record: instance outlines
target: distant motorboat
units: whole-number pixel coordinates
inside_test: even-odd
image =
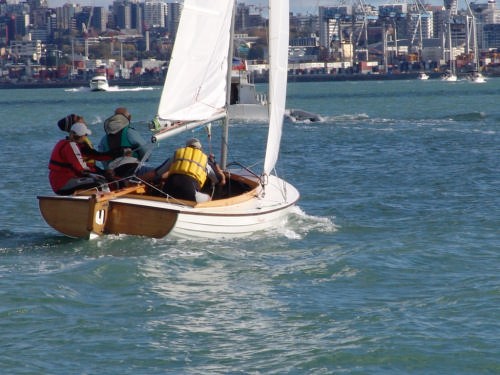
[[[107,91],[109,88],[107,77],[103,75],[98,75],[96,76],[95,76],[91,79],[89,84],[91,91]]]
[[[288,109],[286,110],[285,111],[285,117],[294,122],[321,122],[325,120],[322,117],[317,114],[299,109]]]
[[[418,76],[418,79],[421,80],[427,80],[429,79],[429,75],[424,72],[420,72]]]
[[[251,80],[250,72],[246,68],[246,62],[238,60],[238,64],[235,70],[235,59],[233,59],[233,65],[231,81],[230,103],[228,111],[229,118],[235,120],[266,122],[269,118],[269,113],[268,102],[266,93],[257,91],[256,86]],[[286,109],[284,117],[294,122],[319,122],[324,120],[320,116],[314,113],[298,109]]]
[[[232,69],[231,92],[231,98],[228,113],[230,118],[234,120],[257,121],[263,122],[268,121],[269,115],[267,96],[265,93],[258,92],[254,83],[250,81],[249,76],[250,73],[246,70],[238,70]]]

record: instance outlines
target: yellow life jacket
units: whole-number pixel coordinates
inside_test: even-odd
[[[191,147],[186,147],[177,149],[174,156],[174,160],[169,170],[170,174],[184,174],[193,177],[198,183],[201,189],[207,178],[206,165],[207,167],[208,157],[201,150]]]

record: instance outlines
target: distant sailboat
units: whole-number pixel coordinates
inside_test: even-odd
[[[472,37],[474,60],[474,68],[472,72],[468,76],[469,81],[475,83],[485,83],[486,79],[480,71],[479,54],[478,42],[477,35],[477,28],[476,19],[469,5],[468,1],[466,1],[471,20]]]
[[[452,82],[456,82],[458,78],[457,77],[456,72],[455,59],[452,42],[451,33],[451,17],[450,15],[448,20],[447,27],[447,36],[449,56],[449,70],[444,73],[441,77],[442,82],[443,81]]]

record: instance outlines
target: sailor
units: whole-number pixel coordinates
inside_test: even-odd
[[[210,195],[200,192],[208,180],[213,184],[225,185],[225,176],[222,170],[215,162],[213,155],[207,156],[202,150],[201,142],[196,138],[187,139],[185,146],[176,150],[173,157],[156,169],[156,173],[165,181],[163,188],[164,192],[175,198],[199,202],[207,201],[211,199]]]
[[[52,152],[49,164],[49,180],[52,188],[55,193],[61,195],[69,195],[73,193],[77,190],[83,190],[97,187],[106,183],[105,178],[97,172],[94,166],[86,163],[84,158],[89,157],[85,143],[85,138],[92,133],[83,122],[78,122],[72,125],[68,137],[59,141],[55,146]],[[94,154],[92,157],[99,160],[108,160],[112,157],[104,154]]]
[[[110,152],[120,157],[119,161],[111,165],[111,167],[122,167],[116,170],[120,172],[120,177],[124,177],[129,176],[133,173],[148,150],[149,146],[147,142],[142,137],[139,132],[130,126],[131,116],[127,109],[123,107],[117,108],[112,116],[105,120],[104,125],[104,129],[106,133],[102,138],[99,144],[98,149],[103,152]],[[102,162],[105,169],[110,168],[108,162]]]
[[[82,122],[85,123],[83,116],[82,116],[75,114],[71,114],[59,120],[57,124],[60,129],[61,130],[65,132],[69,133],[72,125],[78,122]]]
[[[94,147],[90,139],[86,136],[82,138],[84,142],[80,145],[85,148],[85,152],[82,153],[82,156],[87,165],[94,167],[99,170],[95,163],[95,158],[92,157],[92,155],[99,155],[99,153]],[[86,124],[84,117],[76,114],[71,114],[59,120],[57,124],[60,129],[65,132],[70,133],[72,125],[79,122],[80,123]]]

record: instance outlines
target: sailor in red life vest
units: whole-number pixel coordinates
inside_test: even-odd
[[[68,138],[59,141],[54,148],[52,152],[49,164],[49,180],[52,188],[55,193],[61,195],[69,195],[78,190],[88,189],[100,186],[107,182],[103,176],[96,174],[96,169],[91,165],[89,166],[84,160],[86,150],[85,141],[86,136],[91,134],[91,132],[84,123],[79,122],[72,125]],[[112,158],[108,155],[94,153],[92,157],[98,160],[108,160]]]
[[[99,153],[94,147],[90,139],[86,135],[83,140],[85,141],[84,145],[86,149],[82,151],[82,156],[89,167],[91,168],[95,167],[101,174],[105,172],[99,169],[96,165],[95,160],[93,156],[96,152],[98,156]],[[65,132],[70,133],[72,125],[76,123],[82,123],[87,125],[84,119],[84,117],[76,114],[71,114],[59,120],[57,124],[60,129]]]

